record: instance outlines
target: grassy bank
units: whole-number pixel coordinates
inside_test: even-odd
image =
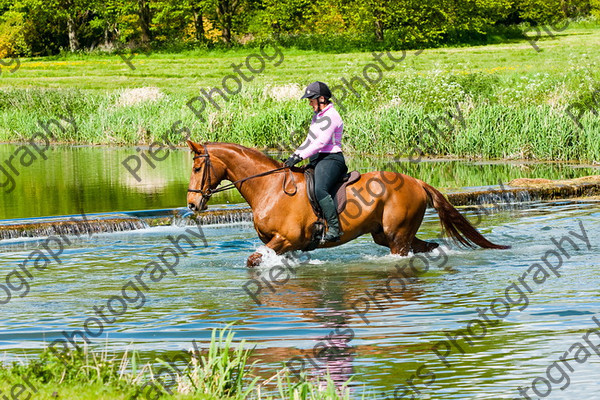
[[[502,158],[526,158],[550,160],[600,160],[600,118],[591,112],[594,91],[600,89],[600,55],[592,51],[600,42],[600,28],[596,25],[574,25],[552,37],[547,35],[538,42],[539,53],[526,41],[479,47],[451,48],[408,52],[401,63],[386,62],[394,68],[384,72],[381,81],[367,90],[356,84],[358,96],[349,92],[341,102],[346,131],[345,142],[348,152],[407,155],[415,146],[426,154]],[[201,121],[185,104],[204,88],[222,87],[222,78],[233,73],[231,63],[242,63],[254,50],[237,49],[227,52],[223,51],[138,55],[131,60],[135,71],[116,55],[23,60],[20,69],[14,75],[4,72],[0,80],[0,141],[26,140],[39,129],[38,122],[71,113],[77,122],[77,131],[69,129],[57,135],[56,141],[97,144],[132,144],[162,141],[165,134],[173,141],[180,141],[182,134],[170,130],[175,122],[189,129],[196,140],[229,141],[251,146],[274,147],[281,143],[299,143],[305,134],[310,112],[304,101],[298,101],[302,86],[318,78],[335,86],[362,74],[366,65],[375,61],[370,53],[326,54],[297,50],[281,49],[283,60],[280,65],[266,60],[264,71],[226,101],[216,96],[218,108],[208,103]],[[578,124],[566,112],[573,103],[587,103]],[[393,57],[400,58],[402,53],[392,52]],[[578,116],[579,110],[571,109],[571,113]]]
[[[0,395],[17,393],[17,397],[29,394],[37,400],[67,399],[74,400],[108,399],[113,400],[160,399],[187,400],[209,400],[218,399],[241,400],[247,399],[340,400],[349,399],[349,391],[344,387],[338,389],[330,378],[318,381],[292,379],[290,372],[284,368],[265,380],[255,375],[255,363],[249,364],[252,351],[244,349],[243,340],[236,348],[233,344],[234,334],[228,327],[219,331],[214,330],[209,348],[204,353],[189,355],[188,365],[177,365],[159,358],[152,364],[139,365],[137,353],[112,356],[104,352],[81,351],[59,356],[48,350],[44,351],[38,358],[25,363],[14,363],[9,366],[0,364]]]

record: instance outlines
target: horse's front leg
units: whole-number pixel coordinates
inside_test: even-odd
[[[269,248],[276,252],[275,253],[279,255],[287,252],[292,250],[292,244],[285,238],[278,234],[277,234],[265,245]],[[255,252],[248,257],[247,263],[247,267],[254,267],[260,265],[263,255],[258,252]]]

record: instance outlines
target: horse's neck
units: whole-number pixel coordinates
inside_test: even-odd
[[[244,152],[240,149],[236,148],[224,148],[216,154],[220,161],[225,164],[227,170],[225,178],[233,182],[242,179],[278,168],[276,164],[266,156],[258,154],[254,158],[251,152]],[[241,194],[248,203],[253,208],[259,204],[263,194],[270,192],[271,188],[281,184],[279,173],[258,178],[254,178],[237,185]]]

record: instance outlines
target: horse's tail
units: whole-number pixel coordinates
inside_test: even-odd
[[[461,244],[472,248],[475,244],[483,248],[498,249],[507,249],[511,246],[498,245],[491,242],[478,232],[476,228],[461,214],[452,205],[438,190],[422,181],[417,180],[423,187],[429,199],[438,213],[443,228],[448,235]]]

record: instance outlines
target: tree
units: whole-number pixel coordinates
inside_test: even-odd
[[[235,18],[241,10],[243,5],[242,0],[217,0],[216,9],[216,16],[215,20],[216,26],[220,29],[222,33],[221,35],[224,42],[229,45],[232,41],[232,34],[234,27]]]
[[[102,41],[105,48],[110,49],[115,47],[115,43],[119,39],[123,27],[121,19],[123,15],[131,14],[132,12],[131,7],[127,7],[126,0],[105,0],[99,5],[97,15],[90,23],[91,26],[99,28],[102,32]]]
[[[460,31],[476,31],[482,33],[486,27],[493,25],[498,21],[506,19],[509,15],[512,9],[513,0],[452,0],[446,5],[450,11],[451,18],[449,21],[450,26],[455,30]]]
[[[192,17],[195,29],[195,36],[196,40],[201,41],[206,41],[204,23],[207,18],[208,14],[210,14],[210,10],[214,9],[214,0],[190,0],[191,4],[190,6],[191,12]]]
[[[25,28],[25,17],[24,13],[13,11],[8,11],[0,14],[0,59],[12,56],[16,56],[29,55],[29,49],[25,40],[24,34]]]
[[[515,0],[515,6],[519,13],[520,17],[524,20],[534,24],[543,24],[556,22],[566,18],[565,10],[563,7],[564,0]]]
[[[271,33],[277,37],[283,33],[291,34],[302,32],[307,20],[310,18],[312,10],[311,7],[312,3],[311,0],[264,0],[257,2],[256,7],[258,10],[258,19],[260,26],[259,31]]]
[[[151,26],[152,18],[152,14],[150,10],[149,0],[137,0],[138,9],[139,25],[141,32],[141,39],[142,43],[146,45],[150,43],[152,39]]]
[[[341,9],[345,20],[351,31],[358,33],[368,32],[372,32],[378,41],[383,41],[385,33],[389,20],[389,0],[380,1],[374,0],[342,0]]]
[[[69,49],[73,52],[80,49],[79,31],[82,25],[83,25],[89,21],[91,10],[94,5],[94,1],[72,0],[56,0],[48,2],[48,8],[50,12],[54,11],[55,12],[66,21]]]
[[[590,0],[590,5],[591,13],[597,17],[595,18],[600,18],[600,0]]]
[[[10,9],[24,14],[26,19],[24,23],[26,27],[24,36],[33,56],[57,53],[61,48],[68,47],[72,52],[80,49],[80,28],[87,23],[90,17],[90,9],[94,4],[95,0],[91,0],[84,4],[82,0],[17,0]]]
[[[170,37],[182,39],[184,32],[189,32],[189,27],[193,27],[193,38],[198,41],[202,42],[206,40],[204,24],[214,12],[216,5],[215,0],[159,0],[157,10],[155,14],[155,23],[160,26],[160,31]]]

